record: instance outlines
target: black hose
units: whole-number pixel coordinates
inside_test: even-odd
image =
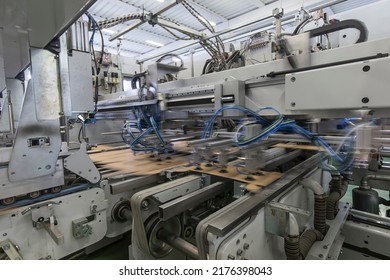
[[[390,206],[390,200],[387,200],[381,197],[379,197],[379,204],[382,204],[386,206]]]
[[[305,25],[308,23],[309,19],[311,19],[311,17],[309,17],[307,18],[300,23],[299,23],[295,29],[292,34],[295,35],[297,35],[298,34],[300,29]]]
[[[141,77],[145,77],[146,72],[142,72],[144,73],[140,73],[133,75],[131,82],[132,89],[137,89],[137,82],[141,80],[140,79]],[[141,82],[140,84],[140,89],[141,87]]]
[[[174,57],[180,60],[181,63],[179,67],[183,67],[184,66],[184,62],[182,58],[178,55],[174,54],[166,54],[164,55],[157,60],[156,62],[159,63],[165,59],[169,57]]]
[[[301,258],[300,250],[299,245],[299,236],[290,236],[288,235],[284,240],[284,247],[287,259],[290,260],[300,260]]]
[[[315,195],[314,214],[314,228],[324,235],[326,234],[326,196],[322,195]]]
[[[339,201],[341,197],[340,193],[335,191],[336,192],[331,192],[328,197],[327,202],[326,215],[326,219],[331,220],[333,220],[335,217],[338,211],[338,201]]]
[[[287,235],[284,240],[284,247],[287,259],[290,260],[300,260],[305,259],[312,246],[314,242],[323,240],[324,236],[322,233],[315,229],[309,229],[299,236],[293,236]]]
[[[367,41],[368,37],[368,32],[366,27],[364,23],[360,21],[351,19],[341,21],[328,25],[324,25],[324,26],[308,31],[310,32],[310,36],[311,38],[343,30],[353,28],[359,30],[360,34],[358,39],[355,43],[355,44]]]
[[[333,220],[336,216],[338,212],[338,204],[340,200],[345,194],[348,188],[348,181],[344,180],[339,176],[335,176],[330,183],[330,193],[327,199],[326,215],[326,219],[331,220]]]
[[[323,240],[324,237],[322,233],[317,230],[313,229],[308,229],[301,235],[299,240],[300,258],[305,259],[308,253],[315,241],[319,241]]]

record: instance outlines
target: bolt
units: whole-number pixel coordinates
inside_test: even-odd
[[[228,256],[228,260],[235,260],[235,257],[233,255],[229,254]]]
[[[247,243],[245,243],[243,247],[245,249],[243,250],[248,250],[250,245]]]
[[[324,245],[323,248],[326,249],[329,247],[326,245]]]
[[[52,259],[51,255],[48,255],[46,259],[50,260],[51,259]]]
[[[147,200],[143,200],[141,204],[142,208],[144,208],[144,209],[148,207],[149,205],[149,201]]]
[[[321,254],[318,255],[319,258],[323,258],[323,255]]]
[[[237,252],[237,256],[241,256],[243,252],[241,249],[238,249]]]

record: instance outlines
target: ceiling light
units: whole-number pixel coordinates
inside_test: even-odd
[[[207,20],[204,18],[200,16],[199,19],[204,22],[207,23],[208,23],[212,26],[216,26],[216,23],[212,21],[208,20]]]
[[[163,44],[149,40],[145,40],[146,43],[160,47],[163,47],[165,45]]]
[[[107,33],[113,34],[116,32],[108,29],[103,29],[101,30]]]

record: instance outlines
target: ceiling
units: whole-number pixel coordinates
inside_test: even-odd
[[[187,0],[188,3],[204,18],[213,24],[216,31],[227,30],[232,27],[234,23],[245,22],[250,15],[271,15],[273,8],[282,6],[285,10],[286,15],[286,7],[293,7],[292,3],[296,4],[294,8],[295,10],[303,4],[306,7],[313,3],[322,4],[331,3],[330,12],[339,13],[354,8],[374,2],[373,0],[324,1],[316,0],[301,0],[297,1],[291,0],[246,0],[240,0],[238,5],[236,0]],[[133,57],[137,59],[146,57],[157,52],[168,52],[179,44],[184,43],[176,37],[186,37],[175,30],[171,33],[157,25],[153,26],[147,23],[143,23],[138,27],[123,35],[121,42],[121,55]],[[114,18],[130,14],[145,14],[156,13],[164,7],[176,1],[168,0],[145,0],[141,1],[133,0],[98,0],[89,10],[90,14],[94,17],[97,22],[107,19]],[[183,26],[205,33],[205,27],[181,4],[177,4],[160,15],[163,19],[179,23]],[[109,41],[109,38],[114,34],[139,21],[140,20],[131,20],[111,27],[103,29],[103,33],[105,48],[112,53],[117,53],[119,40]],[[97,50],[101,46],[101,42],[96,35],[94,42]]]

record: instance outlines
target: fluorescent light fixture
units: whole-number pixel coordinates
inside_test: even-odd
[[[116,33],[117,32],[107,29],[103,29],[101,30],[107,33],[112,34]]]
[[[199,19],[206,23],[208,23],[212,26],[216,26],[216,23],[212,21],[208,20],[207,20],[204,18],[200,16],[199,18],[201,18]]]
[[[165,45],[163,44],[149,40],[145,40],[146,43],[160,47],[163,47]]]

